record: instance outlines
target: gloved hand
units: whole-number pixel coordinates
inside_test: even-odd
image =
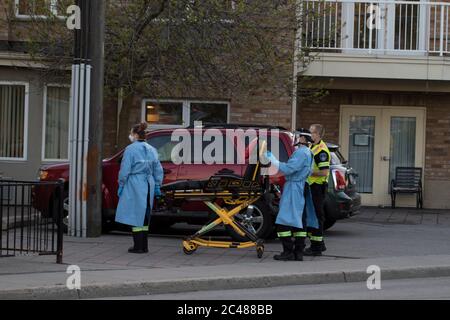
[[[117,193],[119,198],[120,198],[123,191],[123,187],[121,186],[120,185],[118,189],[118,193]]]
[[[269,161],[274,162],[272,161],[276,160],[275,156],[269,151],[266,151],[264,155]]]
[[[155,189],[154,193],[155,197],[160,197],[162,195],[161,190],[159,185],[155,185]]]

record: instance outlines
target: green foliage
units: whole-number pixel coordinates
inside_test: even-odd
[[[107,0],[105,40],[105,95],[112,97],[117,96],[117,89],[123,88],[125,96],[140,94],[148,96],[186,96],[199,93],[216,97],[230,97],[234,94],[242,94],[261,87],[278,87],[281,94],[292,93],[292,84],[295,34],[300,23],[295,14],[298,2],[294,0]],[[46,73],[67,74],[72,58],[73,32],[66,29],[65,22],[48,10],[45,14],[49,18],[32,17],[27,25],[28,49],[36,60],[44,61],[48,66]],[[65,12],[64,7],[72,1],[63,1],[58,12]]]

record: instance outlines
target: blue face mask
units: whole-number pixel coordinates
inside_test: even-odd
[[[130,142],[132,143],[136,141],[136,140],[135,136],[134,136],[130,134],[129,137]]]

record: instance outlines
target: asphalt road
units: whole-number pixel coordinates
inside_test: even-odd
[[[444,278],[436,278],[414,279],[381,281],[381,290],[369,290],[365,283],[354,283],[315,285],[288,286],[271,288],[236,290],[206,291],[192,292],[176,294],[164,294],[158,295],[118,298],[116,299],[139,300],[256,300],[320,300],[388,300],[392,299],[409,300],[423,299],[450,300],[450,277]]]

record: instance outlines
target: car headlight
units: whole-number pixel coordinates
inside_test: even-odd
[[[48,176],[48,171],[44,170],[40,170],[39,173],[39,180],[46,180],[46,179]]]

